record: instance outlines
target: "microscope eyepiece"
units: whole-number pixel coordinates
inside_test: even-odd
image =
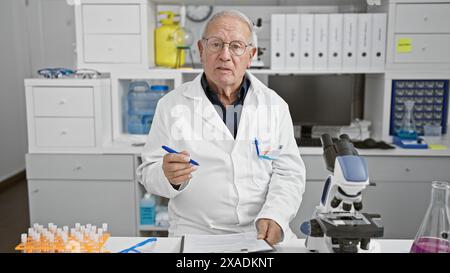
[[[328,146],[333,146],[334,144],[330,135],[328,134],[323,134],[321,137],[322,146],[325,150]]]
[[[330,135],[328,134],[322,134],[320,139],[322,144],[323,150],[324,151],[323,155],[326,165],[327,169],[331,172],[334,172],[334,166],[336,155],[336,151],[335,146]]]
[[[358,155],[358,154],[351,141],[348,135],[346,134],[342,134],[341,136],[340,134],[340,138],[336,143],[337,156],[350,155]]]

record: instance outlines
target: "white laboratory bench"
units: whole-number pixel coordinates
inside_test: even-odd
[[[395,149],[386,150],[380,149],[358,149],[359,154],[363,156],[404,156],[433,157],[450,157],[450,148],[440,150],[424,149],[405,149],[396,147]],[[135,141],[120,142],[118,141],[114,142],[110,142],[104,145],[102,151],[105,154],[131,154],[140,155],[144,150],[142,141],[139,139]],[[323,147],[299,147],[300,154],[303,156],[308,155],[323,155]],[[447,140],[444,142],[445,146],[450,147],[450,140]],[[133,146],[132,143],[141,143],[142,146]]]
[[[157,237],[157,241],[152,243],[145,249],[152,253],[180,253],[181,238],[177,237]],[[378,243],[380,247],[380,252],[385,253],[408,253],[412,244],[413,240],[378,239],[372,241],[376,244]],[[105,249],[113,253],[119,252],[147,239],[149,237],[110,237],[105,245]],[[296,239],[290,241],[281,243],[275,246],[276,250],[275,253],[308,253],[304,245],[305,239]]]

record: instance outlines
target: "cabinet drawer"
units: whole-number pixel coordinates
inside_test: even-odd
[[[110,33],[119,34],[140,34],[140,10],[139,5],[132,5],[128,4],[120,5],[92,5],[86,4],[82,6],[83,30],[85,34],[106,34]]]
[[[31,223],[47,223],[51,222],[60,226],[67,225],[73,226],[75,223],[80,222],[84,224],[89,223],[99,226],[103,223],[108,223],[108,229],[115,236],[135,236],[136,226],[134,186],[132,181],[64,180],[60,181],[56,180],[28,180],[29,193],[30,215]]]
[[[134,180],[134,171],[133,156],[127,155],[94,155],[72,154],[26,154],[27,179],[81,179],[104,180]]]
[[[97,35],[89,34],[84,36],[84,58],[86,63],[140,63],[141,55],[141,40],[139,35]]]
[[[36,145],[39,147],[95,147],[95,135],[94,118],[35,118]]]
[[[434,180],[439,180],[450,181],[450,172],[448,171],[450,164],[450,158],[440,157],[367,157],[369,171],[369,175],[372,181],[376,182],[378,181],[395,182],[430,182]]]
[[[450,63],[450,51],[446,49],[450,48],[450,34],[396,34],[395,37],[395,44],[398,44],[399,39],[411,39],[412,48],[410,52],[394,52],[394,62],[397,63]]]
[[[68,117],[73,116],[79,116],[92,117],[94,112],[93,89],[88,87],[33,87],[34,115],[39,116],[64,116]]]
[[[395,32],[400,33],[450,33],[450,3],[435,3],[433,4],[397,4],[396,15]]]
[[[326,178],[330,173],[326,168],[323,156],[319,155],[302,155],[302,158],[305,164],[306,174],[306,180],[321,180],[325,181]]]
[[[387,157],[375,156],[362,156],[366,159],[368,166],[370,180],[376,182],[427,182],[435,180],[439,180],[450,181],[450,172],[448,172],[448,166],[450,166],[450,158],[440,157],[398,157],[391,156]],[[325,163],[322,156],[302,156],[305,163],[307,180],[314,180],[325,181],[326,177],[332,173],[325,169]]]

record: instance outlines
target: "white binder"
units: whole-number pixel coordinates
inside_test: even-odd
[[[285,33],[286,29],[285,24],[286,16],[283,14],[272,14],[271,19],[271,69],[284,69],[286,61],[286,45],[285,43],[286,37]]]
[[[300,59],[299,55],[300,45],[300,39],[299,35],[300,29],[300,14],[287,14],[286,17],[286,69],[299,69],[299,63]]]
[[[315,14],[314,17],[314,70],[327,70],[328,52],[328,14]]]
[[[328,70],[340,70],[342,67],[342,54],[343,32],[343,14],[329,14],[329,36],[328,41],[329,45],[328,58]]]
[[[372,14],[358,14],[358,32],[357,55],[357,71],[368,71],[370,68],[370,61],[371,51],[372,41],[371,43],[372,37]]]
[[[371,70],[383,70],[385,65],[386,45],[386,29],[387,17],[385,13],[377,13],[372,15],[372,39],[371,62]]]
[[[356,56],[357,34],[357,14],[344,14],[343,23],[343,59],[342,70],[355,70],[356,66]]]
[[[313,33],[314,27],[314,15],[310,14],[301,14],[300,17],[300,70],[313,70],[313,53],[314,37]]]

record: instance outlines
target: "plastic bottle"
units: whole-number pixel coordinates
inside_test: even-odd
[[[140,221],[141,225],[155,225],[156,204],[155,198],[152,194],[146,193],[140,202]]]
[[[166,85],[152,85],[150,89],[149,96],[150,94],[150,113],[147,118],[148,118],[148,122],[149,126],[148,130],[150,130],[153,119],[158,101],[169,91],[169,87]]]
[[[449,238],[450,228],[450,206],[449,202],[450,192],[450,184],[446,182],[432,181],[432,188],[430,204],[428,208],[419,230],[416,236],[410,251],[412,253],[450,253],[450,242]]]
[[[127,129],[128,133],[133,134],[144,134],[148,133],[147,127],[144,120],[149,113],[150,106],[149,90],[149,86],[147,82],[141,81],[136,81],[131,83],[129,87],[129,91],[127,97],[127,105],[128,110],[127,112],[128,116],[127,125]]]
[[[160,98],[166,94],[169,88],[167,85],[153,85],[149,89],[148,82],[132,82],[128,96],[128,133],[133,134],[148,134],[152,123],[157,104]]]
[[[155,62],[157,66],[162,66],[166,67],[175,68],[176,66],[177,50],[176,45],[174,41],[174,35],[175,31],[179,28],[179,22],[174,20],[174,16],[175,17],[180,15],[174,13],[170,11],[161,11],[157,14],[167,16],[166,18],[160,19],[161,26],[157,27],[154,32],[155,42],[154,46],[155,50]],[[181,51],[181,65],[185,64],[184,63],[184,51]]]

